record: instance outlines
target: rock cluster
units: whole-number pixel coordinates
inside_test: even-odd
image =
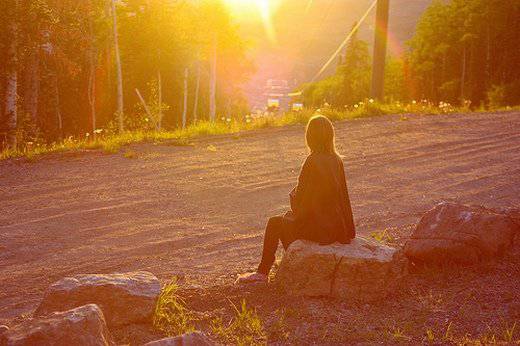
[[[23,346],[36,345],[40,346],[61,345],[88,346],[105,346],[114,344],[109,332],[109,328],[128,324],[151,323],[157,300],[161,291],[159,280],[153,274],[146,272],[133,272],[121,274],[91,274],[79,275],[65,278],[53,284],[48,288],[40,305],[35,312],[34,317],[27,320],[10,329],[6,326],[0,326],[0,346]],[[148,343],[147,346],[170,346],[174,345],[197,346],[204,346],[213,345],[212,341],[206,336],[199,332],[193,332],[176,337],[163,339]]]
[[[515,236],[520,234],[520,209],[510,209],[498,211],[450,203],[441,203],[425,214],[402,251],[364,238],[356,238],[348,245],[336,244],[324,246],[315,243],[299,240],[290,245],[284,256],[276,275],[276,283],[289,294],[308,296],[330,296],[344,299],[365,300],[384,295],[392,284],[406,274],[408,261],[427,264],[455,263],[474,264],[482,260],[501,256],[512,246]],[[153,274],[146,272],[134,272],[122,274],[100,274],[78,275],[62,279],[49,287],[33,318],[28,319],[14,327],[0,326],[0,346],[45,345],[68,345],[83,346],[114,345],[108,328],[130,324],[151,323],[157,300],[161,290],[159,281]],[[151,342],[144,346],[170,346],[174,345],[199,346],[213,345],[212,341],[199,331]]]
[[[103,312],[109,326],[116,326],[135,323],[143,323],[150,322],[155,308],[156,302],[161,290],[160,282],[153,274],[146,272],[134,272],[122,274],[95,274],[79,275],[65,278],[51,285],[46,292],[42,302],[34,314],[43,315],[56,311],[63,311],[75,307],[91,303],[99,306]]]
[[[27,320],[16,326],[0,334],[0,345],[16,346],[37,345],[67,345],[90,346],[99,346],[114,345],[107,328],[103,314],[99,307],[93,304],[89,304],[66,311],[62,312],[56,312],[43,317],[38,317]]]
[[[476,207],[450,203],[441,203],[425,214],[420,221],[410,239],[405,245],[404,252],[411,261],[418,264],[474,264],[484,260],[500,257],[513,246],[514,237],[520,230],[520,224],[515,221],[517,215],[513,211],[507,214],[494,211],[481,207]]]
[[[376,295],[385,291],[389,282],[402,276],[406,272],[405,264],[398,250],[363,238],[356,238],[349,245],[337,244],[323,246],[311,242],[299,240],[290,245],[283,258],[276,275],[276,281],[284,291],[293,295],[316,296],[329,296],[343,298],[362,299]]]

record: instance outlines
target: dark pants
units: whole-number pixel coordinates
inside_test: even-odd
[[[264,237],[263,249],[261,262],[258,268],[257,272],[268,275],[271,268],[274,263],[275,256],[280,240],[285,250],[289,247],[289,245],[297,239],[293,220],[290,213],[289,213],[284,216],[278,216],[270,218],[267,224]]]

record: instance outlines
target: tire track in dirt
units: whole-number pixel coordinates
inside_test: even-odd
[[[74,273],[126,271],[142,269],[152,271],[165,281],[173,275],[183,276],[188,283],[203,285],[229,282],[237,272],[254,268],[260,252],[263,229],[268,217],[286,210],[289,205],[287,194],[294,184],[306,154],[302,126],[291,126],[236,135],[204,138],[187,147],[145,144],[131,145],[138,158],[133,160],[124,158],[122,154],[108,155],[89,153],[78,156],[54,156],[31,163],[20,161],[0,162],[0,283],[0,320],[32,310],[50,282]],[[390,227],[408,227],[416,222],[421,214],[442,199],[495,207],[520,205],[520,113],[426,116],[410,116],[408,121],[401,121],[399,115],[336,123],[338,148],[343,155],[357,227],[360,235]],[[206,149],[211,143],[218,151],[213,152]]]

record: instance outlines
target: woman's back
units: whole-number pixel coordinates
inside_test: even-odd
[[[324,244],[328,244],[338,241],[342,243],[347,243],[355,237],[355,231],[344,171],[343,163],[337,153],[313,153],[308,157],[303,166],[295,196],[295,209],[297,231],[302,238]]]

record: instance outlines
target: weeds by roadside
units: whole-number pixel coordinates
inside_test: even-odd
[[[69,151],[92,150],[102,150],[107,153],[118,153],[122,147],[132,143],[147,142],[157,142],[174,141],[178,145],[188,145],[190,140],[205,136],[230,134],[264,128],[277,127],[299,124],[306,124],[311,117],[316,114],[325,115],[333,121],[350,120],[361,118],[388,115],[401,115],[401,121],[408,120],[406,114],[420,114],[427,115],[461,113],[467,113],[471,111],[468,105],[460,107],[455,107],[447,103],[434,104],[425,100],[418,102],[414,101],[407,104],[398,102],[387,104],[382,104],[370,99],[342,110],[337,110],[326,106],[315,111],[308,109],[296,112],[289,112],[279,116],[265,116],[253,118],[248,116],[244,119],[235,119],[225,118],[220,121],[214,122],[202,121],[182,129],[178,129],[171,131],[154,131],[144,130],[128,131],[120,134],[101,130],[97,130],[95,139],[89,133],[80,138],[69,137],[59,142],[47,144],[27,142],[16,150],[6,149],[0,152],[0,160],[22,157],[32,160],[37,156],[44,154]],[[508,107],[494,111],[510,111],[520,109]],[[476,112],[493,111],[491,110],[483,109]]]
[[[221,318],[216,318],[211,321],[211,329],[213,334],[221,340],[224,344],[243,345],[261,345],[265,344],[267,338],[263,323],[262,321],[254,309],[248,308],[245,300],[242,300],[241,306],[239,309],[233,304],[235,315],[231,321],[226,325]]]
[[[186,306],[185,302],[177,293],[179,287],[175,278],[171,282],[164,286],[157,302],[153,320],[153,324],[154,328],[168,336],[174,336],[195,331],[193,314],[191,312]]]

